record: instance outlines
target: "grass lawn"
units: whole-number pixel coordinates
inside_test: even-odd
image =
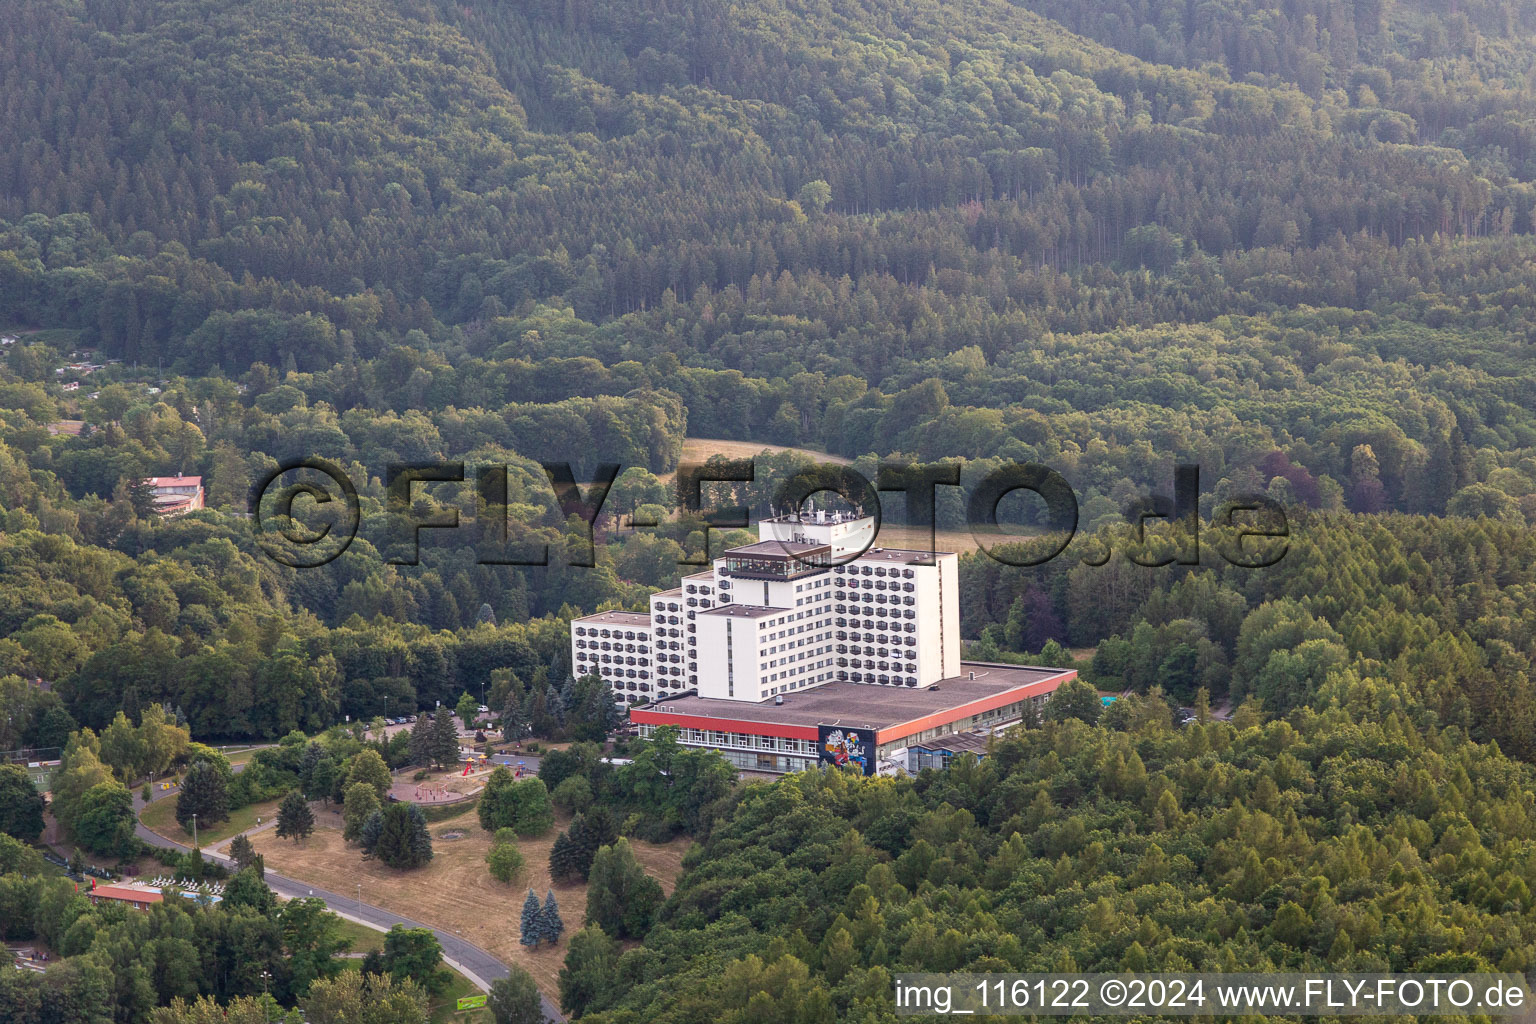
[[[443,1024],[450,1021],[466,1022],[464,1024],[479,1024],[492,1021],[488,1008],[479,1008],[461,1012],[456,1011],[457,999],[463,996],[483,994],[480,989],[456,971],[452,971],[452,982],[441,992],[431,997],[429,1005],[429,1017],[436,1024]]]
[[[246,763],[262,748],[253,747],[231,752],[225,752],[224,755],[231,765],[243,764]]]
[[[371,927],[343,918],[340,922],[339,932],[351,941],[350,953],[368,953],[383,948],[385,934]]]
[[[197,841],[205,848],[256,825],[258,816],[264,822],[270,820],[276,813],[279,801],[274,800],[253,804],[230,812],[229,820],[209,826],[199,822]],[[151,803],[141,814],[140,819],[150,830],[163,837],[190,846],[193,838],[189,831],[184,831],[175,818],[175,810],[178,797],[166,797]]]
[[[561,815],[555,828],[543,836],[517,842],[526,862],[522,878],[508,886],[491,879],[484,859],[490,845],[489,835],[480,829],[474,810],[431,825],[435,857],[424,869],[396,870],[363,858],[357,848],[344,844],[336,828],[318,828],[310,838],[299,842],[278,838],[271,829],[254,835],[251,840],[270,870],[351,896],[360,882],[364,901],[460,935],[503,960],[526,968],[546,995],[557,999],[557,981],[569,936],[580,928],[585,912],[586,884],[552,884],[547,870],[550,847],[568,819]],[[530,885],[541,896],[552,887],[567,929],[561,942],[532,951],[521,945],[518,924],[523,900]],[[668,893],[674,888],[689,841],[677,840],[661,846],[632,840],[635,855]],[[452,832],[462,833],[461,839],[442,838]]]

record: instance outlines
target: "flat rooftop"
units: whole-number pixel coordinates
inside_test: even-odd
[[[613,610],[580,617],[571,621],[591,625],[615,625],[629,627],[650,627],[650,617],[648,613]]]
[[[826,544],[811,543],[783,540],[765,540],[742,546],[728,549],[722,553],[721,557],[749,557],[798,558],[819,553],[830,552],[830,546]]]
[[[957,557],[954,552],[905,549],[881,547],[868,549],[853,560],[859,563],[880,562],[909,565],[923,563],[931,563],[937,558],[950,558]]]
[[[991,736],[985,732],[975,731],[948,733],[925,741],[914,743],[913,746],[935,751],[943,750],[952,753],[969,752],[979,754],[985,753]]]
[[[718,616],[755,619],[792,610],[784,608],[768,606],[732,603],[728,603],[698,612],[701,616]]]
[[[759,702],[690,696],[663,700],[635,710],[783,726],[839,725],[856,728],[885,729],[1018,689],[1045,683],[1071,672],[1067,669],[963,662],[961,675],[943,680],[931,687],[904,687],[836,681],[783,695],[783,704],[776,704],[772,698]],[[765,609],[768,614],[784,609]]]
[[[874,518],[868,515],[858,514],[844,510],[824,510],[819,513],[814,510],[770,517],[761,522],[786,523],[800,525],[835,525]]]

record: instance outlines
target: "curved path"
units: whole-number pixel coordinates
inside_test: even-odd
[[[345,918],[382,931],[387,931],[396,923],[412,928],[426,928],[433,932],[443,949],[444,961],[458,970],[483,990],[488,990],[492,981],[509,976],[508,966],[485,950],[453,933],[421,923],[351,897],[316,888],[268,869],[264,875],[265,882],[275,893],[288,898],[311,897],[323,900],[330,910]],[[166,838],[147,828],[138,817],[146,805],[136,790],[134,797],[136,836],[153,847],[189,851],[189,847]],[[547,1020],[561,1022],[565,1019],[553,1002],[541,991],[539,996]],[[204,858],[228,868],[233,866],[233,860],[222,854],[204,850]],[[174,788],[167,791],[152,790],[151,800],[174,795],[180,790]],[[233,766],[237,772],[244,768],[244,764]]]

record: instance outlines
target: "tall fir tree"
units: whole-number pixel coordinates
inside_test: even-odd
[[[542,940],[552,943],[557,943],[564,930],[564,924],[559,912],[557,901],[552,889],[548,889],[540,918],[540,932]]]
[[[560,833],[552,845],[549,857],[549,869],[551,877],[556,880],[568,881],[580,877],[582,873],[575,845],[572,841],[568,830]]]
[[[430,830],[423,811],[414,805],[409,805],[409,811],[412,825],[411,838],[413,856],[417,865],[423,865],[432,860],[434,855],[431,838]]]
[[[611,812],[606,807],[596,806],[573,817],[570,825],[551,848],[550,867],[552,876],[563,879],[587,879],[598,850],[614,842],[618,835],[617,825]]]
[[[436,764],[446,766],[455,764],[459,757],[458,731],[454,710],[444,704],[433,718],[431,737],[431,761]]]
[[[524,706],[526,697],[514,678],[513,684],[508,690],[502,711],[500,725],[503,738],[505,742],[518,742],[526,735],[528,721]]]
[[[525,946],[532,948],[538,944],[542,936],[541,924],[542,910],[541,905],[533,889],[529,887],[522,911],[520,926],[521,934],[521,943]]]
[[[410,758],[412,764],[427,766],[431,764],[433,752],[432,740],[434,717],[423,711],[413,725],[410,737]]]
[[[365,820],[360,830],[358,840],[365,857],[371,857],[377,847],[378,842],[383,830],[383,810],[374,810],[369,817]]]
[[[430,835],[423,811],[413,804],[395,803],[386,806],[379,816],[379,825],[376,837],[370,834],[371,818],[363,831],[363,843],[366,854],[391,867],[405,869],[423,866],[433,858]]]

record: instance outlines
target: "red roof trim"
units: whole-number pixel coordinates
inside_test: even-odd
[[[1054,692],[1063,683],[1078,676],[1076,670],[1065,670],[1053,676],[878,730],[876,734],[877,745],[893,741],[1029,698]],[[630,720],[636,724],[675,725],[682,727],[816,741],[819,737],[817,726],[781,724],[693,715],[683,712],[664,712],[638,708],[630,710]]]
[[[911,736],[931,728],[948,725],[960,719],[996,709],[1028,698],[1051,693],[1065,682],[1078,676],[1076,670],[1064,670],[1060,674],[908,721],[876,731],[876,743],[881,744]]]
[[[630,714],[631,721],[640,724],[667,725],[727,732],[734,732],[783,738],[806,739],[814,742],[819,738],[816,726],[801,726],[740,720],[640,709],[631,709]]]

